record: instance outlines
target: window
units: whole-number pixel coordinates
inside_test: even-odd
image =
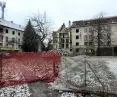
[[[69,50],[72,51],[72,49]]]
[[[85,28],[84,31],[85,33],[89,31],[86,31],[89,29]]]
[[[88,52],[88,49],[85,49],[85,53]]]
[[[12,44],[13,49],[14,48],[14,44]]]
[[[88,35],[85,35],[84,38],[85,41],[89,40],[88,39]]]
[[[88,42],[85,42],[84,45],[87,46],[88,44]]]
[[[12,38],[12,42],[15,42],[15,38]]]
[[[79,52],[79,50],[80,49],[76,48],[76,52]]]
[[[21,45],[18,45],[18,48],[21,48]]]
[[[8,42],[8,37],[6,35],[6,42]]]
[[[60,38],[62,35],[62,33],[59,33]]]
[[[20,32],[19,31],[18,36],[20,36]]]
[[[79,31],[79,29],[76,29],[76,33],[80,32]]]
[[[91,53],[91,49],[89,49],[88,52]]]
[[[64,44],[62,44],[62,48],[64,48]]]
[[[91,28],[89,28],[89,32],[92,32],[93,29]]]
[[[13,36],[15,33],[15,31],[12,31]]]
[[[79,42],[76,42],[76,46],[79,46]]]
[[[20,43],[20,39],[18,39],[18,43]]]
[[[85,42],[84,45],[87,46],[89,45],[90,46],[94,45],[93,44],[93,42]]]
[[[6,29],[6,33],[8,33],[8,29]]]
[[[68,38],[69,37],[68,33],[64,33],[64,38]]]
[[[77,34],[76,39],[79,39],[79,36]]]
[[[80,34],[80,39],[81,37],[81,32]]]
[[[64,43],[64,39],[62,37],[61,39],[61,43]]]
[[[89,39],[92,39],[92,35],[89,35]]]
[[[107,46],[110,46],[111,45],[111,41],[108,41],[107,44]]]
[[[70,45],[66,44],[66,48],[70,47],[68,46]]]
[[[64,35],[63,33],[63,37],[64,39]]]
[[[3,28],[0,28],[0,33],[4,32],[3,31]]]
[[[69,39],[66,39],[66,43],[69,43]]]
[[[2,46],[2,43],[0,43],[0,46]]]
[[[89,42],[90,47],[92,44],[93,46],[93,42]]]

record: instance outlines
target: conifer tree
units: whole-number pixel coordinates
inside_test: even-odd
[[[38,51],[39,43],[39,37],[36,33],[32,25],[30,20],[29,19],[28,23],[25,28],[24,32],[23,37],[22,50],[25,52],[37,52]]]

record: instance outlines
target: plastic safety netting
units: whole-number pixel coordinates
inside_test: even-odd
[[[22,53],[24,52],[18,53],[7,53],[1,56],[0,61],[0,85],[3,86],[14,85],[18,84],[27,83],[35,81],[40,80],[47,82],[47,83],[52,82],[55,80],[58,75],[58,66],[60,62],[60,56],[57,52],[51,51],[52,52],[47,52],[31,53]]]

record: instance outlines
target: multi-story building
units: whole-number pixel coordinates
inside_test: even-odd
[[[103,33],[105,32],[107,33],[103,35],[102,39],[99,40],[101,41],[99,42],[103,41],[101,45],[101,42],[100,45],[100,47],[115,46],[116,48],[117,44],[117,16],[113,17],[106,17],[101,19],[99,23],[99,20],[100,19],[95,19],[85,20],[75,21],[71,23],[73,24],[68,26],[70,27],[65,27],[65,24],[63,24],[59,30],[54,32],[53,37],[54,41],[55,39],[53,46],[54,44],[54,48],[66,49],[72,52],[79,53],[77,54],[82,54],[88,51],[89,52],[91,52],[96,51],[98,44],[98,42],[96,42],[97,34],[99,34],[92,30],[93,29],[100,28],[99,26],[101,26],[101,29],[103,28],[105,30],[103,30],[99,33]],[[66,38],[65,35],[67,35],[68,42],[66,42]],[[99,25],[97,24],[101,24]],[[93,33],[91,32],[93,31]]]
[[[53,47],[56,49],[60,49],[69,50],[69,49],[71,45],[70,36],[70,32],[69,27],[65,27],[65,26],[64,22],[63,25],[57,30],[59,31],[54,31],[53,34]]]
[[[22,37],[23,35],[24,29],[20,26],[22,25],[18,25],[14,23],[11,21],[7,21],[3,19],[0,19],[0,48],[3,50],[11,50],[9,49],[14,50],[21,50]]]

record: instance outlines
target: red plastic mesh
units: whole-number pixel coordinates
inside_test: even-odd
[[[1,56],[0,61],[0,78],[0,85],[3,86],[13,85],[18,84],[27,83],[35,81],[40,80],[47,82],[47,83],[52,82],[55,80],[58,75],[58,66],[60,62],[60,55],[56,52],[52,51],[50,52],[46,52],[32,53],[28,53],[24,52],[20,53],[12,53]]]

